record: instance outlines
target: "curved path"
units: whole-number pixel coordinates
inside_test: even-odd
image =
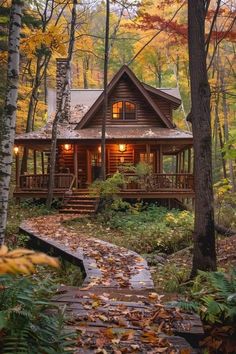
[[[195,338],[203,334],[200,320],[194,316],[181,313],[178,309],[165,307],[160,301],[161,297],[154,292],[150,271],[145,260],[135,252],[114,245],[76,232],[71,228],[66,227],[63,223],[79,215],[57,215],[44,216],[24,221],[20,226],[20,230],[30,236],[32,246],[45,250],[53,248],[55,253],[75,262],[82,267],[85,273],[85,279],[82,288],[72,287],[62,287],[53,300],[63,307],[66,303],[69,316],[68,324],[80,331],[77,348],[74,353],[112,353],[116,354],[125,353],[194,353],[189,343],[184,338]]]

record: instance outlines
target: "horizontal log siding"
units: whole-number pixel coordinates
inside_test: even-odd
[[[127,145],[127,149],[125,152],[121,153],[118,148],[118,145],[114,144],[115,145],[110,145],[108,148],[108,174],[111,174],[115,173],[118,169],[120,165],[130,163],[130,164],[134,164],[134,149],[133,145],[129,144]],[[123,162],[120,161],[123,160]]]
[[[73,174],[74,172],[74,166],[73,153],[73,149],[68,151],[64,151],[63,145],[58,147],[58,151],[56,163],[56,171],[59,173],[62,167],[63,169],[68,169],[68,172]]]
[[[157,115],[155,111],[148,104],[145,99],[132,82],[127,78],[127,80],[123,79],[119,82],[111,94],[108,101],[107,121],[107,125],[128,125],[132,124],[137,125],[146,125],[161,127],[165,126],[161,119]],[[132,102],[136,104],[137,115],[136,116],[136,120],[129,121],[112,119],[112,105],[115,101],[124,100],[124,99]],[[102,122],[102,109],[100,109],[95,115],[91,121],[85,127],[94,127],[101,126]]]
[[[149,94],[153,100],[162,112],[163,112],[166,117],[172,121],[173,120],[172,111],[173,109],[171,103],[167,100],[163,98],[159,97],[156,95],[152,93],[149,93]]]

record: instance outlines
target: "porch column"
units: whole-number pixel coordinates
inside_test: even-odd
[[[89,150],[86,150],[87,158],[87,182],[89,185],[92,181],[91,166],[91,155]]]
[[[42,150],[41,155],[41,161],[42,173],[44,176],[45,172],[44,159],[44,153]]]
[[[19,189],[20,187],[20,173],[19,169],[20,165],[19,160],[19,152],[15,153],[15,172],[16,176],[15,174],[16,178],[16,189]]]
[[[182,153],[183,155],[182,168],[183,174],[185,171],[185,149]]]
[[[34,169],[34,173],[36,176],[37,172],[37,159],[36,150],[33,150],[33,157]]]
[[[146,144],[146,150],[147,162],[149,165],[150,161],[150,144]]]
[[[179,156],[179,160],[178,173],[182,172],[181,171],[182,159],[182,155],[180,151]]]
[[[75,181],[75,185],[77,189],[78,187],[78,148],[77,144],[74,144],[74,169]]]
[[[176,175],[178,172],[179,158],[179,155],[178,154],[174,155],[176,156]]]
[[[188,151],[188,173],[191,173],[191,148],[189,148]]]
[[[160,145],[159,154],[159,168],[160,172],[158,173],[163,173],[163,156],[162,145]]]

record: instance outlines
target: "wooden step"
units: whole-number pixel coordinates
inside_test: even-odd
[[[90,210],[78,209],[74,208],[66,209],[63,208],[62,210],[61,208],[59,212],[61,213],[76,214],[82,214],[86,215],[93,214],[96,212],[94,210]]]
[[[63,204],[66,205],[75,205],[80,206],[91,207],[95,208],[94,207],[96,204],[96,202],[87,202],[79,201],[75,200],[77,201],[71,200],[69,199],[68,201]]]
[[[73,208],[79,209],[94,210],[95,210],[95,205],[89,205],[77,204],[73,204],[70,203],[63,205],[64,210],[65,208],[67,209],[71,208],[75,209]]]
[[[64,199],[64,203],[61,209],[60,208],[60,213],[69,213],[84,214],[91,214],[96,212],[97,207],[99,199],[98,196],[93,196],[89,193],[88,189],[82,189],[80,190],[76,190],[71,194],[66,195]]]

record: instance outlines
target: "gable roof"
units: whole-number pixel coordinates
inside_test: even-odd
[[[161,119],[166,127],[169,128],[174,128],[174,124],[161,112],[159,108],[156,104],[152,99],[147,91],[142,84],[134,74],[129,68],[127,65],[125,65],[121,67],[121,68],[112,79],[107,88],[108,95],[116,85],[122,77],[125,73],[126,74],[148,103],[153,109]],[[104,93],[102,92],[98,98],[88,111],[86,112],[84,116],[81,120],[76,127],[76,129],[85,127],[86,124],[91,120],[93,116],[98,110],[102,105],[104,98]]]
[[[145,83],[142,83],[145,89],[154,94],[168,100],[172,102],[176,108],[181,104],[181,97],[178,88],[157,88],[149,85]]]

